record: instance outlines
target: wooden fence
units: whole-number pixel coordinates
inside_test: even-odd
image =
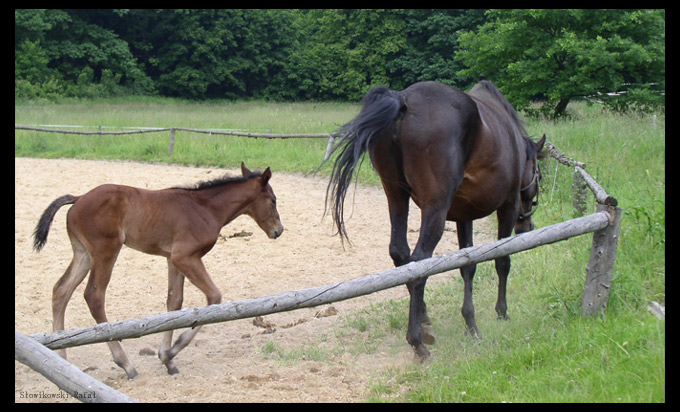
[[[88,344],[133,338],[174,329],[196,326],[264,315],[320,305],[353,298],[404,284],[408,282],[465,266],[505,256],[588,233],[594,232],[590,258],[587,269],[582,308],[583,317],[604,312],[608,301],[622,212],[617,206],[617,200],[608,194],[585,170],[585,165],[560,154],[550,142],[545,145],[549,153],[561,163],[574,167],[594,193],[598,205],[596,213],[534,230],[529,232],[427,259],[384,271],[337,283],[253,299],[174,311],[143,318],[117,322],[99,324],[93,327],[61,331],[45,334],[32,334],[30,339],[51,349],[60,349]],[[17,352],[24,341],[15,340],[15,358],[19,360]],[[67,383],[57,381],[60,388]],[[33,368],[35,363],[28,363]]]
[[[175,137],[177,130],[205,134],[218,135],[239,136],[253,138],[278,139],[303,138],[329,138],[324,158],[324,161],[328,159],[332,147],[337,133],[303,134],[288,134],[254,133],[242,131],[211,129],[200,129],[176,127],[155,128],[151,127],[140,127],[136,130],[122,131],[102,131],[103,126],[98,126],[98,131],[83,131],[60,129],[54,127],[86,127],[84,126],[69,126],[63,125],[59,126],[47,127],[47,125],[34,126],[18,125],[15,124],[15,130],[26,130],[67,134],[92,135],[120,135],[162,132],[169,131],[168,155],[172,155],[174,151]]]

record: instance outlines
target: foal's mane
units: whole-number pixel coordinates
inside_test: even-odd
[[[255,172],[247,176],[230,176],[226,175],[212,180],[206,181],[201,181],[195,184],[187,186],[180,186],[172,187],[172,189],[179,189],[186,190],[195,191],[213,188],[238,183],[242,183],[251,179],[262,176],[262,172]]]

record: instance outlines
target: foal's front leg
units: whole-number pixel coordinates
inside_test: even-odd
[[[169,285],[168,290],[168,311],[181,309],[183,297],[183,282],[185,276],[206,295],[208,305],[221,303],[221,294],[210,278],[202,262],[200,257],[191,254],[173,253],[168,260]],[[162,340],[159,357],[166,366],[169,374],[175,374],[179,372],[172,360],[178,353],[188,345],[202,327],[198,326],[183,332],[171,347],[172,331],[167,331]]]

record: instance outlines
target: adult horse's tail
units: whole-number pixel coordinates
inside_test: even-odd
[[[50,226],[57,212],[62,206],[75,203],[78,197],[70,195],[65,195],[58,198],[49,205],[42,215],[34,231],[34,248],[36,251],[40,251],[46,242]]]
[[[341,139],[332,152],[341,149],[335,161],[326,194],[326,213],[330,203],[333,208],[333,218],[341,239],[348,239],[344,223],[344,202],[347,191],[354,174],[360,167],[364,153],[373,149],[377,137],[394,123],[395,119],[402,114],[406,109],[405,101],[399,92],[391,90],[383,86],[379,86],[370,90],[363,100],[364,105],[359,115],[340,128]]]

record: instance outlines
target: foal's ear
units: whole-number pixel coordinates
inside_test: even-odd
[[[242,174],[244,177],[249,175],[253,173],[245,166],[244,162],[242,162],[241,165]]]
[[[271,177],[271,171],[269,167],[262,173],[262,186],[265,187],[268,183]]]

